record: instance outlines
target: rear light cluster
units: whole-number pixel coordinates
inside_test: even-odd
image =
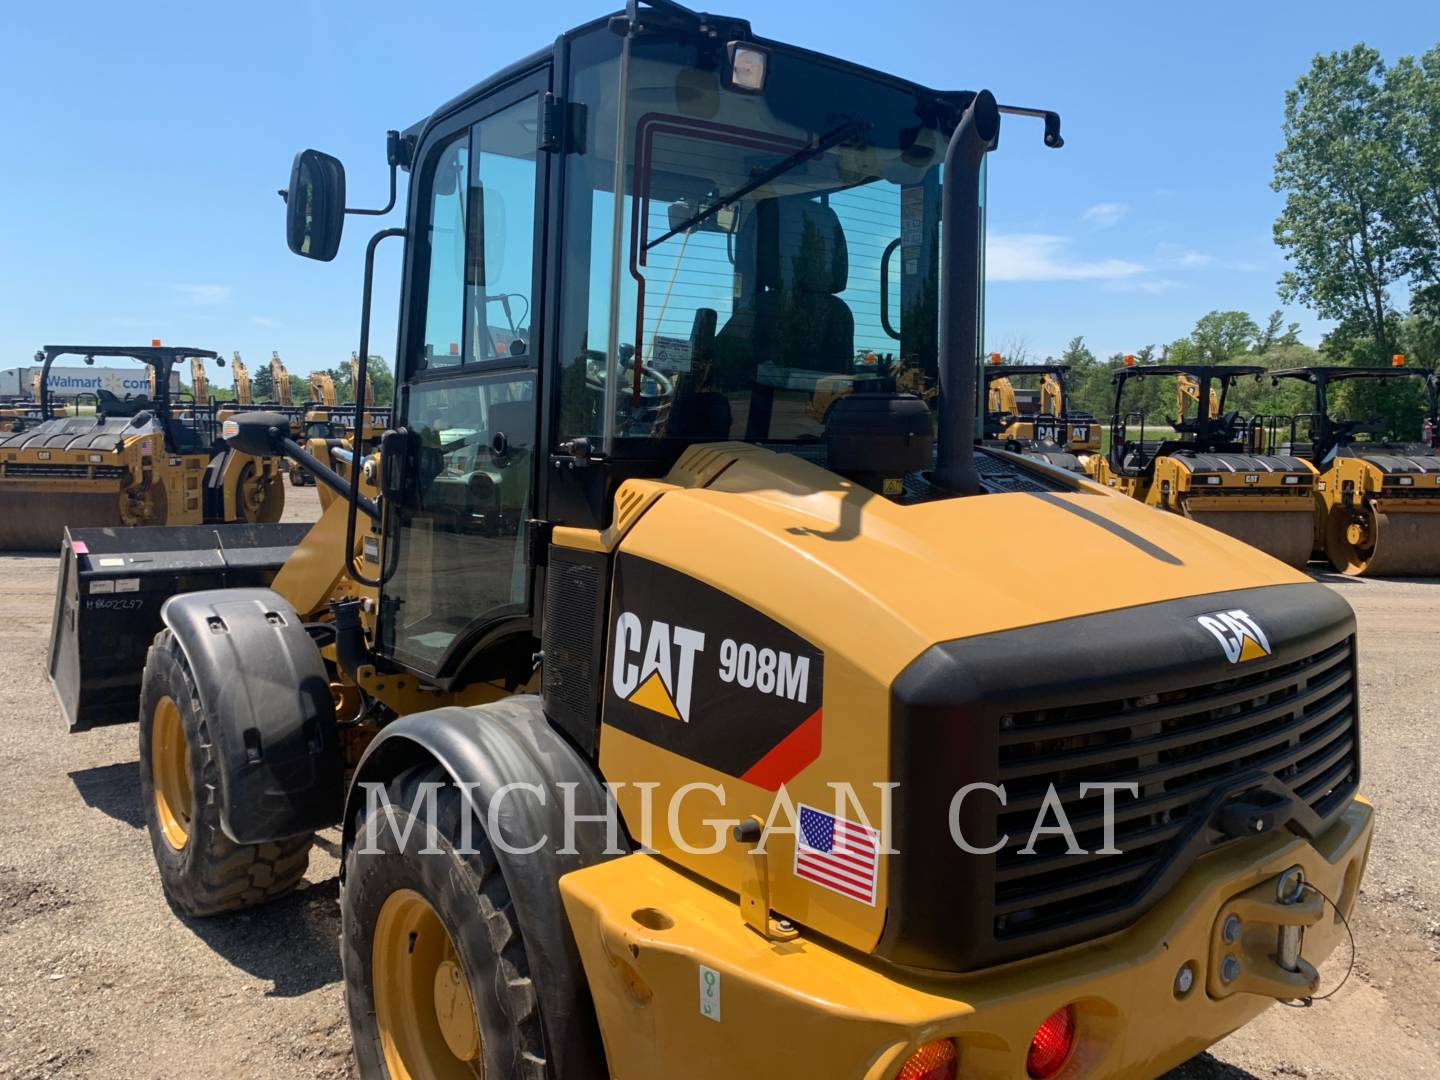
[[[1075,1043],[1076,1028],[1074,1005],[1067,1005],[1055,1011],[1040,1025],[1032,1039],[1027,1057],[1027,1074],[1034,1080],[1049,1080],[1060,1072],[1071,1056]]]
[[[958,1057],[954,1042],[948,1038],[931,1042],[921,1047],[906,1060],[895,1080],[956,1080]]]
[[[1033,1035],[1028,1049],[1026,1063],[1027,1075],[1033,1080],[1051,1080],[1059,1074],[1071,1058],[1076,1042],[1076,1012],[1073,1004],[1058,1009],[1045,1019]],[[958,1069],[958,1054],[955,1043],[950,1039],[941,1039],[923,1045],[907,1059],[896,1076],[896,1080],[956,1080]]]

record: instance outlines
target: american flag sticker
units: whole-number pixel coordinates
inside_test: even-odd
[[[871,906],[875,906],[878,871],[879,833],[863,825],[840,818],[801,804],[799,808],[799,829],[795,851],[794,872],[796,876]]]

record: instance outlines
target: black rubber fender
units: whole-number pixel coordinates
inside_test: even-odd
[[[557,884],[564,874],[632,850],[622,825],[616,829],[612,848],[605,822],[577,820],[572,854],[565,854],[563,784],[573,784],[576,817],[605,815],[613,800],[595,769],[546,721],[539,696],[516,695],[484,706],[446,707],[406,716],[386,726],[368,747],[354,775],[345,804],[343,846],[347,853],[355,839],[355,824],[366,803],[368,782],[383,784],[403,770],[429,759],[440,765],[457,785],[484,828],[488,830],[488,807],[499,790],[509,784],[537,784],[547,793],[544,803],[530,792],[517,791],[502,800],[496,821],[499,837],[489,836],[511,897],[541,1009],[548,1052],[556,1077],[604,1077],[604,1054],[588,986]],[[516,854],[539,843],[532,853]]]
[[[309,833],[339,823],[344,793],[344,769],[339,747],[329,675],[318,649],[295,610],[277,592],[259,588],[238,588],[178,594],[165,602],[160,617],[173,634],[193,674],[219,766],[218,796],[222,831],[238,844],[255,844]]]

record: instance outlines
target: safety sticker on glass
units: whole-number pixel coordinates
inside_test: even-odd
[[[700,964],[699,972],[700,1013],[717,1022],[721,1020],[720,978],[719,972]]]

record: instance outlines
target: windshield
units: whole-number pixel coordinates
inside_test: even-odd
[[[642,38],[631,43],[622,116],[613,104],[622,79],[618,40],[607,34],[576,43],[574,94],[587,108],[586,146],[567,168],[565,280],[561,438],[603,437],[612,449],[660,439],[815,443],[824,433],[826,412],[837,399],[859,390],[901,390],[935,398],[938,324],[938,251],[941,163],[954,105],[796,54],[774,50],[763,94],[723,90],[715,45]],[[622,143],[622,199],[616,214],[614,148]]]

